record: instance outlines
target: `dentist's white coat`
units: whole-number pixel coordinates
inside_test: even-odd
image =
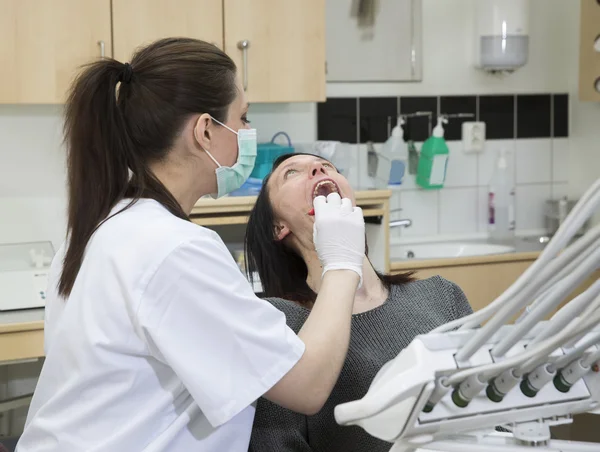
[[[154,200],[141,200],[129,209],[115,216],[102,225],[89,242],[84,261],[69,299],[65,301],[57,296],[56,289],[65,247],[57,253],[52,267],[46,316],[45,345],[47,356],[30,409],[25,430],[16,452],[62,451],[159,452],[247,451],[254,413],[253,402],[267,391],[293,367],[304,351],[304,344],[286,325],[284,315],[268,303],[257,298],[220,238],[212,231],[175,217]],[[115,208],[119,210],[128,203],[122,202]]]

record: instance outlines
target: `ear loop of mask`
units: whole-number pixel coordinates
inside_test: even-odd
[[[198,118],[198,120],[194,129],[194,135],[197,142],[199,144],[203,151],[207,153],[207,154],[211,159],[217,166],[219,168],[223,167],[222,166],[212,155],[209,151],[205,150],[201,145],[196,133],[197,127],[201,118]],[[210,116],[211,119],[229,130],[237,135],[239,133],[235,131],[228,126],[221,122],[215,119],[214,117]]]

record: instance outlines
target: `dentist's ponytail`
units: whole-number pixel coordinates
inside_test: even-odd
[[[155,199],[173,214],[182,218],[188,217],[173,196],[150,170],[150,164],[165,158],[170,151],[178,133],[190,115],[208,113],[225,123],[227,109],[236,96],[235,65],[229,57],[216,47],[206,42],[184,38],[171,38],[158,41],[138,51],[129,64],[110,59],[99,60],[88,65],[74,81],[66,105],[64,133],[67,150],[68,184],[68,210],[67,247],[58,288],[60,295],[67,298],[73,287],[84,257],[86,247],[95,230],[105,221],[115,205],[124,198],[138,199],[142,197]]]

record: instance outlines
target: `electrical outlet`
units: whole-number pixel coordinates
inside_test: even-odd
[[[484,122],[464,122],[462,125],[462,131],[463,149],[465,153],[483,153],[486,135],[486,126]]]

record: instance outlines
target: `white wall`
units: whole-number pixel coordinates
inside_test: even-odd
[[[598,176],[597,126],[600,122],[600,105],[578,103],[577,94],[579,0],[531,0],[531,51],[528,65],[509,76],[492,76],[477,71],[472,66],[474,0],[423,0],[423,83],[394,83],[328,84],[328,97],[350,96],[431,95],[501,93],[569,92],[571,101],[571,136],[569,147],[569,180],[571,193],[576,197]],[[61,146],[61,109],[57,106],[0,106],[0,242],[31,240],[52,240],[56,246],[64,236],[64,152]],[[277,131],[285,129],[296,143],[316,139],[316,105],[294,104],[252,105],[250,118],[258,129],[260,140],[267,141]]]
[[[43,240],[51,240],[56,247],[62,240],[65,228],[65,154],[61,142],[61,106],[0,106],[0,243]]]
[[[576,0],[531,0],[530,29],[530,52],[528,64],[511,75],[490,75],[473,68],[474,17],[474,0],[423,0],[423,79],[421,83],[342,83],[328,84],[327,93],[328,97],[447,95],[472,94],[570,93],[570,139],[560,141],[561,160],[567,167],[567,184],[562,183],[558,190],[553,190],[552,195],[567,195],[577,199],[600,175],[600,133],[597,128],[600,123],[600,104],[579,102],[577,94],[580,2]],[[302,114],[293,112],[287,116],[288,131],[296,142],[306,141],[306,137],[314,137],[316,118],[309,120],[309,113],[304,110]],[[280,105],[260,105],[260,114],[255,124],[265,137],[275,131],[272,120],[287,112],[288,107]],[[539,204],[544,195],[532,189],[530,198]],[[479,183],[480,189],[487,182],[482,179]],[[439,225],[437,232],[448,229]],[[364,152],[364,146],[359,146],[359,153]],[[477,214],[481,231],[481,215]],[[498,147],[493,142],[489,148]],[[429,198],[437,197],[430,193]],[[398,235],[398,230],[391,235]]]
[[[474,0],[423,0],[423,83],[396,83],[330,84],[327,91],[328,96],[335,97],[363,95],[444,95],[459,94],[555,92],[566,89],[570,68],[564,67],[568,59],[568,46],[564,39],[565,34],[572,33],[576,18],[573,7],[577,0],[531,0],[530,29],[530,45],[531,51],[528,64],[510,76],[492,76],[473,69],[474,23]]]

